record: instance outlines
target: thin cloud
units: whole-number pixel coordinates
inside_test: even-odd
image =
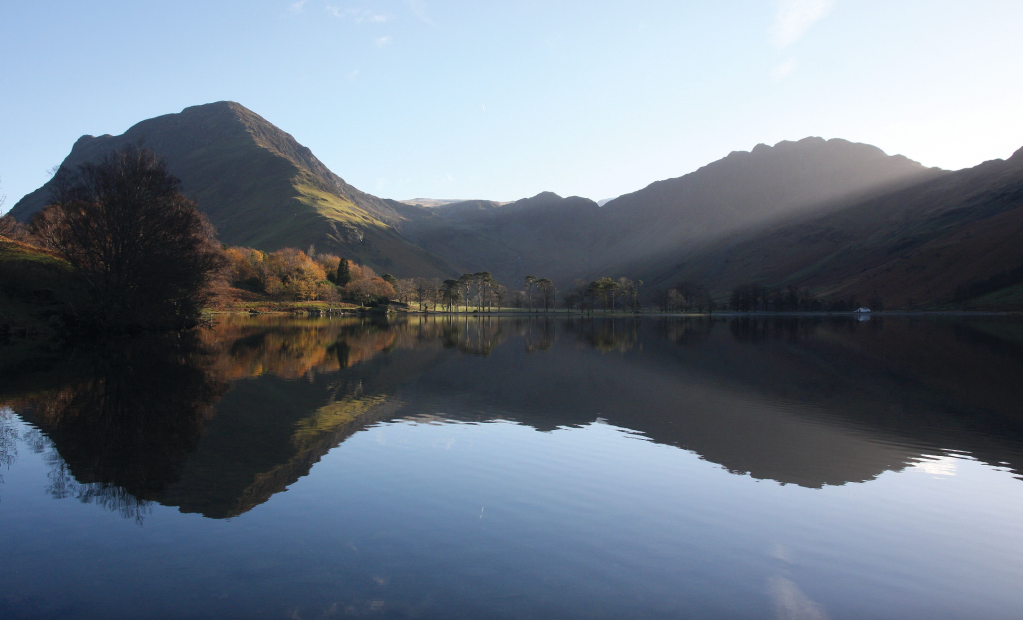
[[[422,21],[430,25],[435,25],[426,12],[427,7],[425,2],[422,0],[407,0],[407,5],[410,12]]]
[[[374,44],[378,47],[382,48],[387,46],[391,44],[392,40],[391,36],[382,36],[374,39]]]
[[[307,0],[299,0],[289,5],[288,10],[294,13],[300,13],[304,12],[304,8]]]
[[[777,11],[775,21],[772,28],[772,41],[778,48],[784,48],[795,42],[816,22],[825,17],[834,5],[834,0],[777,0]]]
[[[388,15],[376,13],[368,9],[352,8],[343,9],[339,7],[331,5],[325,5],[326,12],[336,18],[343,19],[349,19],[357,23],[380,23],[385,22],[389,19]]]
[[[788,76],[795,69],[796,63],[795,58],[790,58],[773,69],[771,73],[775,80],[781,80]]]

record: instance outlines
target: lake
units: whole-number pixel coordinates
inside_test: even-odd
[[[1005,317],[803,317],[631,318],[413,317],[402,320],[226,316],[211,329],[68,351],[24,362],[0,377],[0,618],[808,618],[1023,618],[1023,321]]]

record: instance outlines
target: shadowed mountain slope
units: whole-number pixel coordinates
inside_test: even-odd
[[[489,269],[515,283],[527,273],[547,275],[567,284],[573,278],[592,278],[601,275],[647,276],[662,267],[660,261],[675,259],[728,234],[757,227],[799,213],[826,213],[861,200],[942,176],[944,171],[929,169],[902,156],[889,156],[876,147],[835,139],[808,138],[795,142],[782,142],[775,146],[758,145],[750,152],[737,152],[682,177],[656,182],[641,190],[613,199],[601,207],[591,200],[574,197],[564,199],[549,193],[502,206],[481,200],[437,206],[427,214],[409,216],[402,230],[409,238],[463,270]]]
[[[590,240],[598,231],[599,208],[593,200],[577,197],[563,198],[551,192],[544,192],[533,197],[506,204],[480,200],[468,201],[438,206],[410,214],[401,230],[410,240],[465,272],[491,271],[498,281],[514,286],[527,274],[564,276],[570,273],[594,270],[598,262],[593,254],[598,249]]]
[[[966,287],[1023,264],[1023,148],[1007,160],[994,160],[865,200],[825,214],[790,218],[758,230],[736,234],[677,262],[664,254],[660,271],[650,274],[652,282],[669,284],[684,278],[710,283],[722,294],[736,284],[756,281],[772,286],[792,284],[812,288],[828,296],[857,296],[862,302],[875,297],[884,299],[888,308],[903,308],[952,302],[958,287]],[[970,300],[971,307],[1023,307],[1023,295],[1020,299]]]
[[[286,247],[304,248],[315,244],[320,251],[335,252],[382,270],[401,275],[447,276],[453,272],[448,265],[402,238],[395,229],[404,217],[395,209],[407,206],[361,192],[327,169],[308,148],[255,113],[232,101],[190,107],[177,114],[170,114],[140,122],[120,136],[82,136],[62,164],[72,166],[96,160],[115,148],[141,140],[167,161],[170,172],[181,179],[184,193],[198,202],[224,242],[270,250]],[[48,203],[51,188],[49,183],[20,200],[10,212],[22,222]]]
[[[608,203],[603,209],[606,219],[604,227],[611,236],[607,240],[624,262],[648,259],[665,251],[684,251],[733,231],[757,228],[771,221],[803,213],[821,213],[831,211],[854,202],[941,175],[942,171],[925,167],[900,155],[889,156],[874,146],[837,139],[806,138],[797,142],[782,141],[773,147],[759,144],[749,152],[733,152],[726,157],[683,177],[656,182],[639,191],[624,195]]]

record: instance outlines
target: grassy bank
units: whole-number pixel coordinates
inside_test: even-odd
[[[45,357],[58,347],[63,335],[62,315],[84,297],[84,287],[67,262],[47,251],[15,241],[0,238],[0,368],[8,368]]]
[[[39,339],[55,335],[61,329],[60,316],[65,310],[72,308],[83,297],[84,287],[67,262],[45,250],[18,242],[0,239],[0,343],[20,339]]]
[[[279,300],[258,292],[241,288],[225,286],[216,288],[209,310],[216,313],[225,312],[244,312],[265,314],[274,313],[314,313],[348,311],[353,311],[360,308],[356,304],[344,302],[308,301],[291,301]]]

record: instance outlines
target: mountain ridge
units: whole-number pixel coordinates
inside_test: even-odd
[[[706,285],[722,300],[735,285],[804,286],[825,297],[878,294],[899,308],[947,302],[953,290],[987,280],[1023,260],[1023,208],[1023,148],[1010,157],[955,172],[931,168],[868,144],[816,137],[754,146],[750,151],[734,151],[687,174],[658,181],[605,202],[544,192],[512,202],[418,198],[406,202],[379,198],[349,185],[290,135],[236,102],[216,102],[141,121],[120,135],[83,136],[75,142],[63,165],[93,161],[112,149],[141,139],[167,161],[170,172],[181,178],[183,192],[197,201],[226,243],[266,249],[315,247],[399,276],[445,277],[488,270],[502,283],[515,287],[526,274],[551,278],[564,288],[576,279],[625,276],[646,281],[648,292],[687,279]],[[19,201],[10,212],[22,222],[46,204],[51,181]]]
[[[76,165],[96,160],[111,150],[140,140],[167,161],[169,171],[182,180],[182,192],[199,203],[225,243],[250,246],[264,250],[315,245],[322,251],[338,253],[378,269],[404,275],[453,276],[452,267],[407,241],[395,229],[403,220],[398,202],[386,201],[356,189],[328,169],[310,151],[291,136],[238,103],[225,101],[185,108],[182,112],[164,115],[137,123],[119,136],[81,136],[62,165]],[[51,181],[21,199],[12,210],[12,215],[22,221],[47,204]]]

